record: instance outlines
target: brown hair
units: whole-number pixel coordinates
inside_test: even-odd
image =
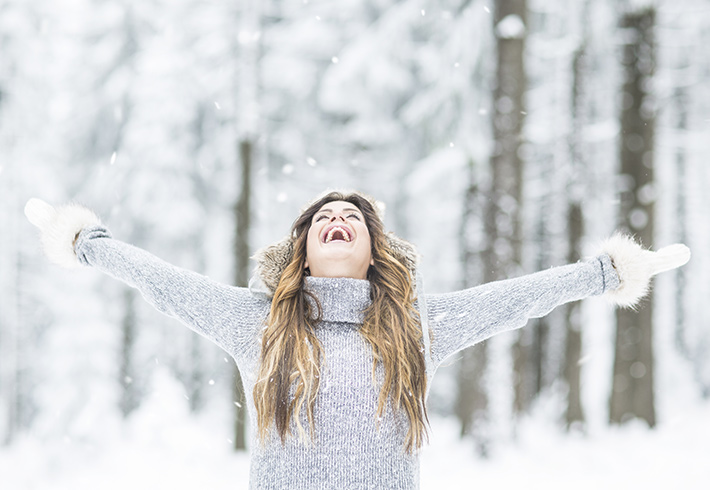
[[[293,256],[282,274],[272,300],[271,309],[263,335],[259,373],[253,392],[258,421],[258,433],[261,440],[265,440],[272,422],[283,442],[291,434],[290,423],[294,418],[301,440],[307,437],[300,421],[300,414],[305,405],[311,438],[315,436],[314,407],[319,388],[321,363],[324,353],[315,332],[321,313],[317,299],[304,288],[305,276],[306,241],[313,217],[322,206],[332,201],[346,201],[356,206],[363,213],[370,236],[373,264],[368,271],[372,302],[364,313],[364,321],[360,331],[373,350],[372,374],[374,383],[377,364],[381,362],[384,369],[384,380],[380,390],[377,412],[372,417],[382,417],[389,399],[394,408],[405,412],[410,422],[404,449],[410,453],[421,446],[425,437],[428,420],[425,404],[427,380],[419,313],[414,306],[413,279],[405,261],[393,251],[375,207],[370,200],[357,193],[332,192],[314,202],[297,219],[292,226]],[[315,300],[309,303],[308,296]]]

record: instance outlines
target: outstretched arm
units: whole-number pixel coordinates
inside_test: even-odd
[[[160,311],[178,319],[197,332],[213,341],[232,355],[250,346],[258,326],[268,313],[269,301],[253,297],[246,288],[237,288],[219,283],[199,274],[176,267],[138,248],[114,239],[91,211],[83,207],[72,205],[56,208],[34,198],[28,202],[25,212],[31,222],[40,228],[45,253],[53,262],[66,267],[90,265],[138,289],[147,301]]]
[[[435,366],[452,354],[501,332],[523,327],[529,319],[542,317],[559,305],[591,296],[605,294],[611,302],[624,307],[634,307],[648,290],[652,275],[684,265],[690,259],[690,251],[683,245],[678,244],[653,252],[643,249],[629,238],[618,235],[608,240],[602,247],[602,254],[592,260],[555,268],[513,279],[493,282],[469,289],[445,294],[427,296],[427,315],[432,333],[431,355]]]

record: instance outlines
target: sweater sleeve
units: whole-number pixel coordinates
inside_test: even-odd
[[[529,319],[543,317],[559,305],[616,289],[619,285],[619,278],[608,255],[602,255],[592,260],[554,268],[517,278],[493,282],[465,290],[443,294],[427,295],[427,314],[432,336],[431,351],[433,364],[438,367],[445,358],[454,353],[502,332],[523,327]]]
[[[219,283],[204,276],[172,265],[143,250],[112,238],[107,229],[101,225],[81,230],[75,244],[75,251],[80,263],[94,267],[140,291],[143,297],[158,310],[179,320],[193,330],[212,341],[229,353],[235,356],[243,354],[246,349],[253,349],[257,333],[268,313],[270,301],[252,296],[248,289],[235,287]]]

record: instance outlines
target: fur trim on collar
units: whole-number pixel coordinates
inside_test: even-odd
[[[278,242],[263,248],[257,251],[252,258],[257,262],[255,274],[264,286],[269,297],[273,296],[282,275],[293,256],[293,238],[290,236],[286,236]]]
[[[264,293],[269,297],[273,296],[282,275],[293,256],[293,237],[287,236],[278,242],[258,250],[252,258],[257,262],[255,276],[250,283],[250,287],[254,290],[266,289],[260,292]],[[392,233],[387,233],[386,239],[396,259],[400,261],[409,271],[414,282],[416,279],[416,270],[419,257],[414,246],[410,243],[398,237]]]

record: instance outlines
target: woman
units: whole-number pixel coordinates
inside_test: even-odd
[[[631,307],[646,293],[651,275],[687,263],[690,250],[679,244],[654,252],[646,251],[629,239],[618,235],[606,242],[600,255],[592,260],[453,293],[428,295],[416,290],[416,256],[412,245],[385,232],[376,202],[360,193],[331,193],[316,200],[300,215],[286,239],[257,253],[257,273],[250,289],[227,286],[170,265],[141,250],[113,239],[91,210],[71,205],[56,209],[38,200],[29,201],[25,211],[31,222],[40,228],[45,251],[51,260],[64,266],[91,265],[139,289],[150,303],[218,344],[234,358],[242,374],[254,436],[250,477],[250,488],[418,488],[418,451],[426,436],[426,399],[428,386],[437,367],[447,356],[502,331],[522,327],[528,319],[543,316],[559,304],[603,293],[620,305]]]

